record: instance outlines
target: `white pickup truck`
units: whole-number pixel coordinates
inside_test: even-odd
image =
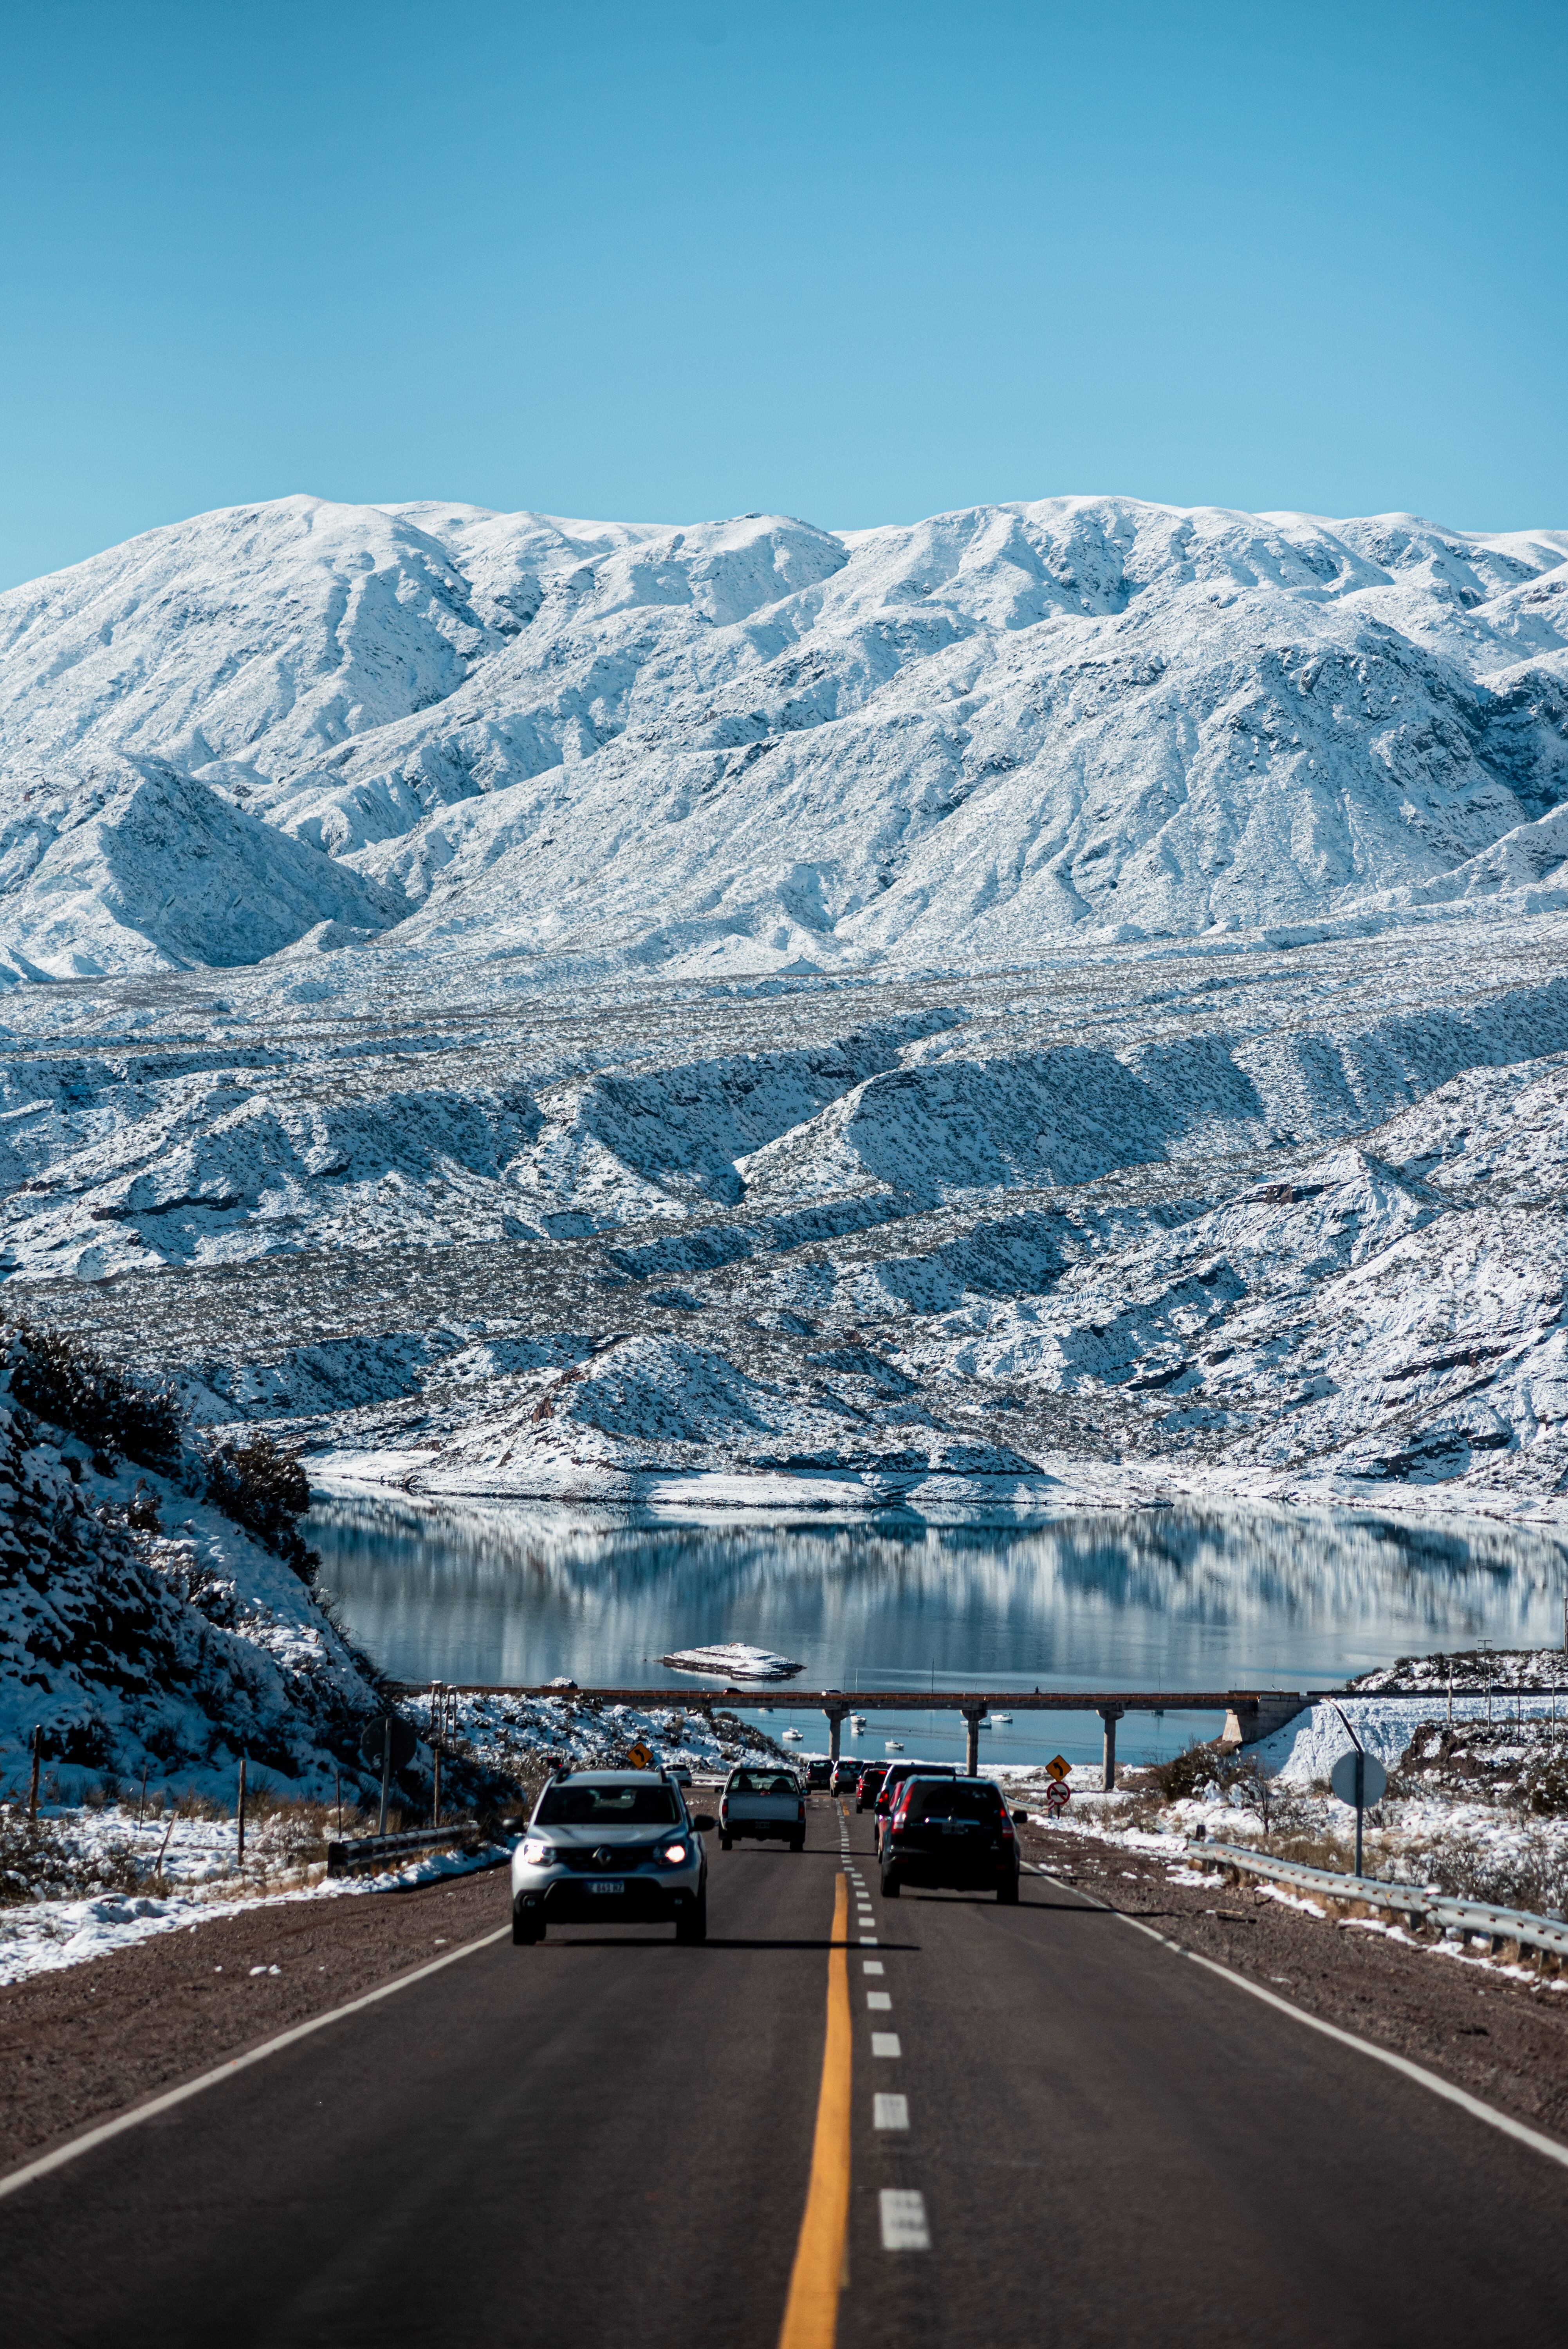
[[[742,1765],[732,1768],[721,1796],[719,1816],[721,1848],[728,1851],[736,1837],[784,1840],[794,1852],[805,1848],[806,1806],[805,1789],[796,1775],[787,1768]]]

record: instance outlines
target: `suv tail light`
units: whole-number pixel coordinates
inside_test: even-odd
[[[797,1819],[804,1821],[806,1816],[806,1806],[805,1801],[797,1803]]]
[[[999,1823],[1002,1838],[1005,1841],[1014,1839],[1014,1830],[1012,1821],[1004,1810]]]

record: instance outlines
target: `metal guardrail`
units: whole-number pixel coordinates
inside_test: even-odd
[[[1568,1962],[1568,1924],[1528,1912],[1430,1893],[1423,1888],[1314,1868],[1230,1845],[1189,1838],[1186,1847],[1189,1857],[1211,1860],[1223,1868],[1277,1881],[1325,1898],[1388,1909],[1416,1924],[1428,1923],[1464,1934],[1487,1937],[1494,1951],[1505,1946],[1529,1947]]]
[[[327,1876],[341,1877],[430,1850],[458,1847],[467,1851],[480,1849],[483,1840],[479,1827],[472,1821],[379,1837],[370,1836],[327,1843]]]

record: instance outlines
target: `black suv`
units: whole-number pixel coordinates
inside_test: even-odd
[[[808,1789],[826,1789],[830,1786],[833,1765],[829,1758],[815,1758],[807,1762],[805,1772],[805,1780]]]
[[[892,1763],[885,1771],[875,1800],[873,1835],[877,1855],[882,1853],[888,1815],[904,1783],[914,1776],[953,1778],[958,1775],[955,1766],[913,1761]]]
[[[968,1889],[994,1889],[998,1901],[1014,1905],[1019,1899],[1020,1855],[1013,1817],[996,1785],[980,1778],[914,1776],[905,1779],[883,1827],[881,1853],[881,1890],[886,1897],[898,1897],[904,1884]]]

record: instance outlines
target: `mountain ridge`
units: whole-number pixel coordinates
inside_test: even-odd
[[[388,936],[419,951],[454,941],[574,967],[702,974],[1031,958],[1064,938],[1166,936],[1568,885],[1568,532],[1464,533],[1397,514],[1343,521],[1090,497],[1018,502],[843,533],[765,513],[692,525],[603,523],[430,502],[358,507],[300,496],[193,517],[0,596],[0,934],[19,978],[255,962],[318,934],[327,945]],[[114,760],[119,792],[165,811],[135,853],[91,830]]]

